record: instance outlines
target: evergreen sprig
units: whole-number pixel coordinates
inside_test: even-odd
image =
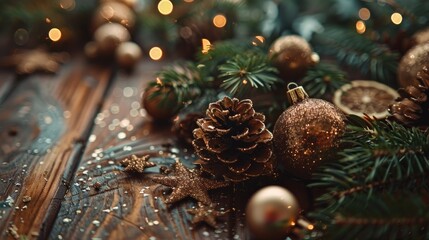
[[[171,67],[167,67],[156,74],[156,81],[149,83],[149,87],[156,89],[149,98],[153,98],[162,95],[163,97],[160,103],[160,107],[167,102],[173,100],[171,98],[180,105],[185,104],[189,101],[191,101],[196,98],[201,94],[201,91],[208,82],[203,79],[197,67],[190,63],[184,63]]]
[[[399,195],[383,194],[376,197],[368,198],[366,194],[358,194],[353,200],[347,199],[344,200],[344,207],[338,211],[324,210],[312,214],[312,217],[318,220],[317,228],[323,229],[322,235],[315,238],[335,240],[356,239],[429,239],[429,231],[426,230],[429,226],[429,206],[426,200],[428,194],[410,193],[405,190]],[[310,233],[308,239],[314,239]]]
[[[327,95],[332,94],[344,84],[348,83],[348,80],[346,78],[346,73],[339,69],[336,65],[328,64],[321,63],[309,69],[301,83],[306,90],[309,96],[316,98],[321,98]]]
[[[342,158],[335,163],[331,163],[321,167],[319,172],[314,175],[316,181],[310,186],[324,188],[327,192],[317,199],[318,209],[311,214],[323,227],[324,231],[324,238],[331,239],[357,238],[362,239],[402,239],[408,231],[412,234],[418,234],[416,226],[425,228],[429,222],[429,215],[425,212],[411,214],[403,211],[406,201],[413,201],[417,209],[429,209],[428,204],[421,200],[421,194],[428,191],[429,163],[429,132],[423,132],[416,128],[408,129],[396,123],[385,121],[376,121],[352,116],[346,133],[344,137],[344,144],[349,147],[339,153]],[[391,230],[398,224],[408,230],[404,232]],[[397,203],[386,201],[391,196],[396,196]],[[395,222],[395,219],[407,219],[402,222]],[[406,194],[413,197],[408,200]],[[343,231],[343,227],[347,227],[348,231]]]
[[[360,70],[363,75],[369,75],[372,79],[380,81],[390,85],[395,85],[395,77],[399,59],[399,55],[388,48],[384,45],[380,44],[369,39],[362,35],[350,30],[337,28],[327,28],[324,32],[316,35],[314,40],[316,49],[317,49],[322,53],[335,56],[337,60],[345,64]]]
[[[251,51],[251,52],[239,54],[234,57],[223,64],[219,66],[220,75],[218,76],[223,80],[221,87],[233,95],[240,95],[244,92],[252,88],[266,90],[272,90],[280,80],[277,76],[278,70],[270,64],[270,62],[266,54],[261,54]]]

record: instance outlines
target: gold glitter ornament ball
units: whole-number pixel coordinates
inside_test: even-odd
[[[404,88],[410,85],[418,87],[419,83],[416,78],[418,73],[429,61],[429,43],[425,43],[416,46],[409,50],[403,57],[400,62],[398,69],[398,78],[400,86]]]
[[[257,239],[284,239],[290,231],[292,227],[296,224],[299,212],[299,205],[297,200],[293,194],[285,188],[277,186],[268,186],[255,193],[251,198],[246,209],[246,220],[253,237]]]
[[[270,49],[269,54],[272,59],[274,64],[280,72],[281,77],[285,80],[296,80],[304,76],[308,68],[317,63],[317,59],[313,53],[311,47],[307,41],[303,38],[299,36],[293,35],[279,37],[272,45]]]
[[[306,179],[310,178],[312,173],[320,164],[334,156],[339,146],[340,138],[345,130],[345,117],[339,109],[329,102],[319,99],[310,99],[302,87],[298,86],[294,83],[288,84],[288,99],[293,105],[283,112],[276,122],[273,132],[275,151],[279,164],[283,165],[286,171],[295,176]],[[290,89],[293,84],[294,88]]]

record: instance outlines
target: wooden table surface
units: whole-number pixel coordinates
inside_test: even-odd
[[[162,202],[170,189],[150,181],[150,174],[159,174],[159,168],[148,168],[145,174],[131,175],[123,171],[119,161],[132,154],[151,154],[152,160],[160,165],[171,165],[177,157],[190,168],[195,158],[192,150],[179,146],[169,124],[156,125],[141,107],[142,89],[167,62],[141,61],[133,72],[126,73],[109,66],[92,65],[83,58],[76,57],[62,66],[56,74],[34,74],[23,77],[6,70],[0,72],[0,239],[250,239],[244,219],[244,209],[251,194],[264,185],[277,184],[287,187],[297,196],[304,211],[311,208],[311,195],[304,183],[281,176],[277,179],[258,180],[253,183],[211,192],[211,197],[217,205],[217,209],[228,211],[219,221],[216,229],[203,224],[194,226],[190,223],[192,216],[185,210],[197,204],[190,199],[168,207]],[[98,182],[102,185],[98,191],[93,185]]]

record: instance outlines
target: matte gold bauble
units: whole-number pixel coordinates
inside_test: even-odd
[[[246,209],[246,220],[252,235],[257,239],[285,239],[292,227],[296,223],[299,212],[299,205],[294,195],[289,191],[284,188],[277,186],[268,186],[255,193],[251,198]]]
[[[130,39],[130,35],[128,31],[125,27],[120,24],[116,23],[106,23],[97,29],[94,34],[94,38],[98,46],[101,53],[106,55],[110,55],[114,53],[114,50],[118,47],[120,43],[128,41]]]
[[[132,9],[136,8],[137,0],[101,0],[102,3],[114,2],[118,2],[126,4],[126,5]]]
[[[402,58],[399,65],[398,70],[398,77],[399,83],[401,87],[407,87],[408,85],[412,85],[418,87],[419,83],[417,79],[417,74],[429,61],[429,43],[425,43],[416,46],[409,50]]]
[[[345,117],[339,109],[329,102],[319,99],[310,99],[302,87],[297,86],[294,82],[288,85],[288,99],[293,105],[283,112],[276,122],[273,132],[275,151],[279,164],[283,165],[286,171],[295,176],[306,179],[310,177],[315,168],[325,161],[333,157],[338,149],[341,137],[345,130]],[[289,89],[294,83],[296,87]]]
[[[105,3],[101,4],[94,14],[93,21],[92,20],[93,26],[93,30],[99,27],[105,23],[111,22],[118,23],[129,29],[134,28],[135,24],[135,15],[133,11],[126,5],[122,3],[110,1]]]
[[[157,86],[153,86],[155,87],[150,87],[145,90],[142,101],[143,102],[143,106],[149,115],[156,120],[167,121],[172,119],[172,117],[176,115],[179,109],[178,103],[175,94],[171,91],[166,90],[168,89],[161,89]]]
[[[281,77],[288,81],[297,79],[302,78],[305,74],[308,68],[314,65],[318,61],[314,57],[311,47],[307,41],[303,38],[299,36],[293,35],[288,36],[284,36],[277,39],[271,46],[269,54],[272,59],[274,64],[280,72]]]
[[[136,43],[132,42],[125,42],[120,44],[118,48],[116,50],[116,58],[117,62],[120,66],[124,68],[129,69],[133,68],[139,60],[141,58],[142,52],[140,48]]]
[[[91,42],[86,43],[84,48],[84,52],[87,58],[91,58],[92,59],[98,57],[99,51],[98,46],[96,42],[91,41]]]

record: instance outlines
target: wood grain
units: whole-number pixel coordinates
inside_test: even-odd
[[[229,238],[233,232],[244,232],[230,229],[237,226],[229,224],[231,220],[227,213],[220,221],[218,230],[204,225],[193,227],[190,223],[192,216],[185,211],[196,204],[191,200],[184,201],[168,208],[163,202],[164,194],[168,189],[150,181],[150,175],[159,172],[158,168],[149,168],[145,174],[137,175],[131,175],[123,171],[119,161],[125,157],[134,154],[140,155],[147,154],[151,155],[151,160],[160,165],[169,165],[178,158],[191,168],[195,157],[191,151],[179,146],[173,134],[170,130],[171,125],[158,125],[152,121],[140,107],[141,92],[144,86],[161,66],[155,63],[143,62],[131,76],[124,74],[119,74],[115,80],[112,92],[95,120],[96,124],[88,140],[88,144],[75,176],[72,186],[63,203],[50,238],[79,239],[99,238],[109,239],[204,239],[208,237]],[[219,202],[218,209],[230,210],[229,191],[225,194],[215,190],[212,196],[215,202]],[[93,186],[98,181],[102,187],[97,191]]]
[[[102,99],[109,82],[110,70],[86,65],[83,61],[77,60],[72,63],[65,65],[57,75],[32,75],[21,82],[0,108],[0,154],[1,158],[0,173],[0,199],[3,203],[0,215],[1,219],[0,224],[1,238],[25,237],[34,238],[38,236],[47,212],[56,193],[65,180],[63,175],[65,168],[73,162],[73,153],[79,149],[81,139],[86,137],[88,129],[92,124],[92,120]],[[24,196],[32,197],[30,202],[23,202]],[[13,200],[15,204],[4,204],[8,198]],[[15,231],[8,231],[12,226],[16,226]]]
[[[12,89],[15,84],[14,81],[16,77],[14,73],[1,71],[0,74],[0,104],[3,103],[6,98]]]

